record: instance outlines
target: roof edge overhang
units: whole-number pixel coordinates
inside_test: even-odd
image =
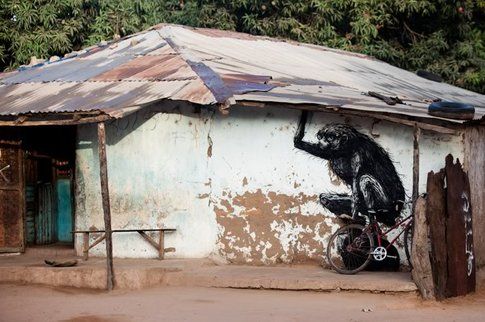
[[[115,118],[99,110],[94,110],[92,111],[59,112],[26,113],[11,115],[0,115],[0,126],[12,127],[29,126],[61,126],[78,125],[82,124],[103,122]]]
[[[266,102],[246,100],[238,100],[228,105],[219,103],[207,105],[203,105],[192,102],[186,102],[195,105],[208,107],[209,106],[218,107],[219,112],[225,115],[230,114],[230,110],[234,107],[238,106],[258,108],[283,108],[328,113],[337,113],[352,116],[372,118],[413,127],[418,127],[425,130],[446,134],[457,134],[464,130],[466,126],[481,125],[485,125],[485,119],[483,118],[477,120],[467,121],[433,117],[428,118],[395,113],[384,113],[381,111],[363,111],[347,107],[336,105],[301,104],[274,102]],[[159,104],[168,99],[163,99],[150,103],[123,109],[124,113],[120,113],[114,115],[108,111],[95,110],[85,111],[78,111],[27,113],[18,114],[0,115],[0,127],[41,126],[64,126],[103,122],[123,118],[145,107],[155,104]]]
[[[394,113],[385,113],[378,111],[374,112],[370,111],[363,111],[346,107],[339,106],[308,104],[286,104],[278,102],[267,102],[239,100],[235,103],[240,106],[260,108],[266,108],[270,107],[302,110],[327,113],[339,113],[345,115],[361,117],[372,118],[379,120],[386,121],[412,127],[417,127],[421,129],[446,134],[458,134],[465,129],[466,126],[475,125],[485,125],[484,119],[470,121],[456,120],[433,117],[427,118]]]

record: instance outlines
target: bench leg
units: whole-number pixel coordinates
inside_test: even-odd
[[[160,231],[159,236],[159,259],[162,260],[164,259],[164,255],[165,251],[164,246],[164,231]]]
[[[88,260],[89,244],[89,233],[83,233],[83,260],[86,261]]]

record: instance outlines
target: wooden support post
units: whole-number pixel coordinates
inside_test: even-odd
[[[107,290],[112,290],[114,286],[113,253],[112,255],[112,235],[111,220],[110,207],[108,183],[107,161],[106,150],[106,134],[104,121],[103,122],[98,123],[98,144],[99,162],[100,170],[101,192],[105,227],[106,243],[107,273]]]
[[[88,260],[89,246],[89,233],[85,232],[84,234],[83,232],[83,260],[86,261]]]
[[[413,209],[414,209],[416,201],[419,195],[419,141],[421,133],[421,129],[419,128],[417,124],[414,126],[413,141],[413,188],[412,193]]]
[[[433,274],[432,273],[430,258],[431,247],[429,242],[428,225],[426,218],[426,199],[423,197],[419,197],[415,202],[416,205],[414,209],[414,225],[413,238],[411,250],[411,260],[413,268],[412,271],[412,277],[424,299],[435,299],[434,290]]]
[[[159,259],[162,260],[164,259],[164,255],[165,251],[164,246],[164,232],[162,229],[159,233]]]

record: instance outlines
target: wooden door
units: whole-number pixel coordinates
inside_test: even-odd
[[[20,143],[0,141],[0,252],[23,252],[25,247],[24,238],[24,226],[23,221],[25,205],[24,198],[23,161],[23,156]]]

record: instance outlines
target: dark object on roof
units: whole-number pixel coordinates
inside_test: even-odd
[[[53,260],[47,260],[47,259],[43,261],[47,264],[47,265],[55,267],[69,267],[76,266],[78,262],[76,259],[72,260],[57,261]]]
[[[447,118],[463,120],[472,120],[475,112],[475,108],[471,105],[457,102],[452,102],[443,101],[439,102],[434,102],[428,106],[428,112],[430,115]]]
[[[375,92],[369,91],[368,94],[369,96],[377,98],[384,101],[386,104],[391,105],[395,105],[396,103],[403,104],[404,104],[404,102],[396,96],[396,97],[385,96]]]
[[[433,81],[442,83],[441,82],[443,81],[442,77],[436,74],[426,71],[422,70],[419,70],[415,73],[419,76],[427,79]]]

